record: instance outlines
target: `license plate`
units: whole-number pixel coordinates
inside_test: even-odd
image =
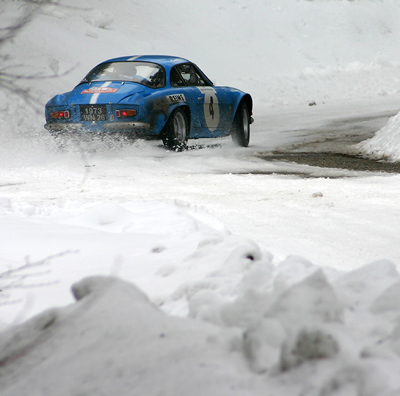
[[[101,104],[103,105],[80,105],[81,122],[82,121],[106,121],[108,118],[107,113],[107,109],[105,104]]]

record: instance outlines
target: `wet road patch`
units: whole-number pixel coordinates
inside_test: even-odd
[[[257,158],[272,162],[287,162],[310,166],[314,167],[334,169],[343,169],[351,171],[396,173],[400,173],[400,162],[388,162],[365,158],[357,155],[331,152],[306,152],[281,152],[257,153],[253,156]]]

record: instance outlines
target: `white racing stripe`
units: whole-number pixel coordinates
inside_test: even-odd
[[[91,104],[96,104],[99,96],[100,94],[101,93],[96,93],[92,95],[89,102]],[[111,81],[108,81],[104,83],[101,87],[102,88],[109,86],[111,83]]]

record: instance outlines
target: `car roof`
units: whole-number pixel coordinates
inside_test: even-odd
[[[132,56],[127,56],[110,59],[101,63],[112,62],[134,61],[153,62],[164,66],[171,67],[177,64],[191,62],[184,58],[174,56],[160,55],[136,55]]]

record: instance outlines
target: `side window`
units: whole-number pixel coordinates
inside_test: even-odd
[[[197,81],[199,86],[211,86],[210,82],[207,77],[205,77],[203,73],[194,65],[192,65],[193,69],[197,76]]]
[[[178,70],[177,71],[177,67],[173,67],[171,70],[170,78],[171,84],[171,86],[176,87],[186,86],[186,84],[184,80],[182,78]]]
[[[190,64],[182,64],[184,65],[179,65],[173,68],[173,72],[174,70],[178,74],[179,80],[184,84],[178,84],[174,85],[172,71],[171,72],[171,86],[180,86],[184,85],[191,86],[204,86],[208,85],[198,71]]]

